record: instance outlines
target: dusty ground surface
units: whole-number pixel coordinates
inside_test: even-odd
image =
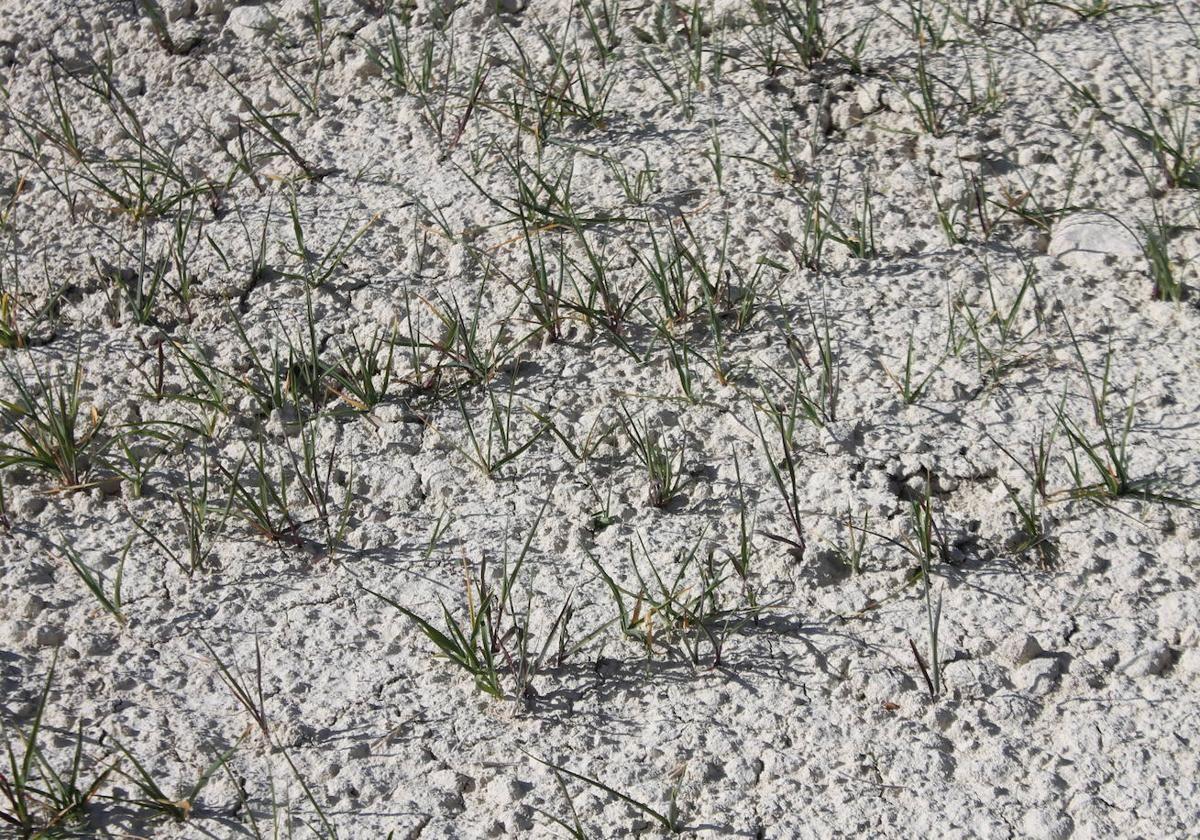
[[[823,33],[805,41],[803,10],[729,2],[456,3],[159,1],[8,2],[0,8],[4,455],[0,583],[0,720],[17,764],[5,764],[7,831],[103,836],[411,837],[696,835],[1054,837],[1187,836],[1199,821],[1200,517],[1200,316],[1197,311],[1200,55],[1196,3],[900,2],[815,4]],[[478,623],[479,679],[441,654],[417,621]],[[77,425],[57,449],[30,408],[70,389],[79,360]],[[80,742],[83,804],[55,814],[47,767],[64,774]],[[639,436],[659,443],[680,474],[651,479],[635,448]],[[39,755],[24,779],[30,818],[14,817],[21,763],[40,709]],[[188,820],[161,813],[136,762]],[[78,470],[58,468],[69,448],[81,449]],[[22,431],[47,444],[39,463]]]

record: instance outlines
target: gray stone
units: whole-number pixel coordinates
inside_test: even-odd
[[[28,593],[17,597],[14,613],[22,616],[27,619],[36,619],[47,606],[47,602],[37,595],[32,593]]]
[[[1018,634],[1008,640],[1000,646],[1000,656],[1015,666],[1022,666],[1039,656],[1044,652],[1042,647],[1033,635],[1027,634]]]
[[[36,630],[35,640],[38,647],[60,647],[66,639],[66,634],[62,627],[50,624],[40,625]]]

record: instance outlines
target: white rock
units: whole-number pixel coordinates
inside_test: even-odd
[[[1064,840],[1072,835],[1074,828],[1074,824],[1070,816],[1055,808],[1038,808],[1027,812],[1022,821],[1023,836],[1045,838],[1047,840]]]
[[[1192,647],[1188,647],[1182,651],[1176,664],[1173,673],[1182,676],[1189,676],[1194,679],[1200,676],[1200,648]]]
[[[163,12],[169,22],[173,22],[189,18],[196,12],[196,5],[194,0],[159,0],[159,5]]]
[[[278,20],[266,7],[258,6],[239,6],[230,11],[225,26],[236,36],[243,39],[250,39],[258,37],[264,37],[274,32],[278,25]]]
[[[857,104],[861,112],[865,114],[872,113],[878,109],[880,105],[881,93],[881,86],[877,83],[872,81],[868,81],[858,88],[856,95]]]
[[[1146,644],[1129,662],[1124,669],[1127,674],[1133,677],[1142,677],[1158,675],[1168,668],[1171,663],[1173,656],[1169,646],[1161,640],[1153,640]]]
[[[1013,682],[1018,691],[1025,692],[1035,697],[1042,697],[1054,691],[1058,686],[1061,674],[1061,666],[1058,660],[1053,658],[1037,658],[1013,673]]]
[[[451,0],[418,0],[416,11],[416,19],[439,24],[446,21],[457,5]]]
[[[237,135],[240,123],[236,116],[231,114],[218,112],[213,114],[209,120],[209,128],[217,139],[222,142],[227,142]]]
[[[1103,264],[1108,257],[1136,258],[1142,255],[1141,245],[1133,232],[1115,219],[1101,214],[1079,214],[1065,219],[1055,227],[1049,245],[1048,254],[1067,264],[1082,267],[1091,267]]]
[[[203,17],[211,17],[222,18],[226,13],[226,7],[225,0],[197,0],[196,5],[196,15]]]
[[[312,6],[310,0],[283,0],[283,2],[277,5],[277,14],[281,18],[295,24],[302,24],[308,19],[312,11]]]
[[[916,688],[915,682],[907,675],[900,671],[893,668],[888,668],[866,674],[866,683],[862,691],[869,702],[876,705],[886,702],[894,702]]]

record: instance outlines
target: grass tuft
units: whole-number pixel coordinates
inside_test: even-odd
[[[15,371],[5,363],[5,371],[17,394],[16,400],[0,400],[10,427],[18,439],[16,443],[0,442],[0,467],[21,466],[54,477],[62,489],[78,489],[86,486],[89,478],[113,443],[113,438],[103,435],[105,416],[94,408],[85,413],[81,396],[82,378],[81,352],[77,351],[73,371],[66,381],[52,382],[34,365],[32,383],[19,370]]]

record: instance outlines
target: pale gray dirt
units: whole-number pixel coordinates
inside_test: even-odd
[[[8,530],[0,538],[0,721],[16,749],[55,661],[42,738],[47,757],[63,766],[81,725],[88,776],[118,762],[76,829],[84,836],[249,836],[432,837],[565,836],[572,809],[544,758],[664,812],[675,788],[683,833],[697,836],[1188,837],[1200,819],[1200,591],[1200,460],[1200,171],[1171,184],[1139,128],[1163,108],[1190,127],[1184,146],[1195,162],[1200,131],[1200,4],[1139,6],[1089,18],[1039,2],[924,2],[934,30],[912,34],[912,2],[824,3],[830,40],[872,24],[854,70],[843,55],[769,75],[756,65],[751,4],[705,1],[701,78],[688,82],[690,3],[610,2],[618,42],[606,58],[569,2],[424,2],[392,19],[418,65],[427,40],[433,53],[430,104],[390,83],[386,2],[326,0],[319,39],[309,2],[159,1],[180,56],[163,48],[145,3],[0,4],[2,289],[29,346],[1,350],[5,400],[17,399],[14,377],[69,382],[77,353],[82,367],[80,429],[103,413],[102,437],[122,432],[150,466],[142,493],[98,463],[85,488],[62,492],[53,477],[17,464],[2,472]],[[644,290],[618,340],[565,307],[561,341],[544,341],[530,305],[530,251],[515,219],[517,159],[564,187],[622,297]],[[512,597],[535,657],[568,600],[566,657],[556,636],[524,699],[509,666],[520,630],[497,653],[505,699],[487,696],[377,591],[443,628],[439,599],[460,622],[469,613],[463,574],[498,579],[531,539]],[[262,447],[271,469],[294,477],[308,438],[331,475],[333,523],[348,510],[340,547],[292,478],[296,539],[271,542],[234,514],[204,565],[189,575],[177,495],[209,471],[214,520]],[[241,383],[268,384],[251,366],[309,348],[303,259],[295,242],[292,201],[321,284],[309,296],[322,358],[396,334],[388,397],[366,413],[350,398],[272,407]],[[672,584],[686,550],[720,576],[722,653],[691,626],[696,663],[655,612],[651,647],[623,635],[601,569],[630,590],[654,567],[681,600],[703,589],[696,565]],[[1072,333],[1099,394],[1106,365],[1109,420],[1117,440],[1130,403],[1129,475],[1176,501],[1072,498],[1072,450],[1059,415],[1101,440]],[[736,301],[758,290],[748,326],[722,312],[724,383],[698,279],[692,279],[691,315],[666,327],[644,264],[675,232]],[[804,555],[768,536],[793,533],[768,464],[783,462],[767,403],[785,404],[798,374],[815,389],[827,329],[839,386],[835,412],[793,429]],[[580,75],[608,89],[604,119],[567,118],[519,139],[511,103],[546,104],[512,69],[521,51],[544,74],[565,42],[575,99]],[[200,192],[144,217],[118,206],[137,170],[136,124]],[[931,663],[928,614],[912,546],[912,507],[929,488],[940,547],[931,572],[944,691],[932,699],[909,642]],[[685,481],[676,500],[658,510],[620,418],[622,409],[684,451]],[[403,342],[445,340],[455,306],[483,352],[504,353],[479,384],[446,361],[436,384]],[[655,835],[660,827],[624,801],[563,775],[587,837]],[[475,464],[465,412],[486,447],[490,393],[511,406],[514,449],[550,419],[586,460],[548,431],[489,478]],[[120,741],[177,797],[221,754],[228,755],[181,824],[129,803],[139,795]],[[575,302],[596,276],[576,235],[538,215],[527,231]],[[818,265],[805,224],[819,183],[820,202],[849,234],[868,194],[877,253],[863,260],[831,238]],[[1031,452],[1053,436],[1040,549],[1029,547],[1007,485],[1029,502]],[[1162,218],[1182,302],[1155,299],[1142,225]],[[123,626],[88,591],[62,546],[72,547],[110,590],[123,553]],[[918,42],[923,41],[944,127],[935,138],[915,115]],[[222,681],[217,656],[253,687],[257,644],[268,736]],[[142,326],[122,290],[139,272],[148,277],[161,253],[163,282]],[[848,511],[871,531],[858,576],[843,564]],[[729,561],[739,551],[739,470],[752,533],[748,584]],[[174,348],[208,364],[226,405],[200,405],[198,377]],[[309,179],[256,122],[250,103],[319,176]],[[46,138],[63,127],[54,102],[69,114],[83,160]],[[173,244],[180,229],[194,297],[184,306]],[[627,196],[604,156],[644,179],[645,195]],[[692,371],[692,401],[671,364],[672,345]],[[1053,212],[1041,227],[1005,207],[1021,204]],[[780,136],[794,155],[794,171],[773,172]],[[1073,450],[1084,485],[1099,481],[1081,448]],[[900,395],[910,345],[914,403]],[[4,441],[17,447],[17,415],[5,412]],[[951,243],[936,217],[939,203],[962,241]],[[159,346],[163,346],[163,399],[155,398]],[[114,95],[95,75],[109,66]]]

